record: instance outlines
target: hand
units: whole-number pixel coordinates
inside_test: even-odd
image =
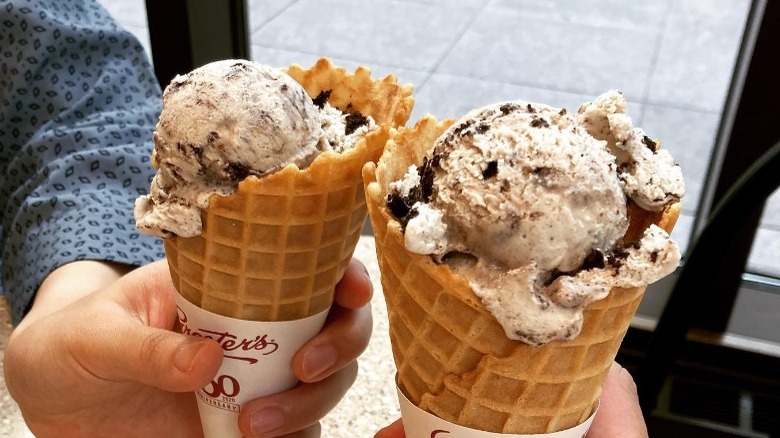
[[[77,262],[61,267],[49,276],[41,286],[32,309],[12,334],[5,354],[5,377],[9,391],[19,405],[30,430],[38,437],[68,436],[151,436],[156,430],[163,436],[198,436],[199,419],[192,391],[209,383],[221,363],[221,349],[215,342],[195,339],[171,332],[176,318],[174,292],[165,261],[140,268],[124,276],[99,262]],[[101,278],[86,286],[78,283],[92,281],[96,276]]]
[[[376,434],[374,438],[405,438],[405,434],[403,426],[402,419],[399,419],[394,422],[388,426],[382,429]]]
[[[598,411],[587,435],[588,438],[648,438],[648,433],[639,403],[636,384],[629,372],[614,361],[605,381]]]
[[[646,438],[648,434],[639,403],[636,386],[630,374],[617,363],[613,363],[605,381],[599,408],[587,435],[588,438]],[[398,420],[375,434],[375,438],[405,438],[402,421]]]
[[[202,436],[193,391],[211,381],[222,360],[222,350],[215,341],[190,337],[171,332],[176,318],[174,291],[165,262],[153,263],[121,277],[123,269],[97,262],[76,262],[58,269],[42,284],[32,309],[12,335],[5,354],[5,375],[8,388],[20,407],[30,430],[39,437],[100,436],[148,436],[193,437]],[[288,416],[283,430],[315,430],[317,419],[338,401],[354,380],[356,356],[367,346],[371,324],[370,308],[366,306],[371,294],[370,284],[358,263],[352,263],[337,289],[335,304],[324,330],[300,350],[294,361],[297,376],[308,382],[282,394],[270,396]],[[334,346],[337,358],[330,367],[317,373],[322,367],[322,356],[311,355],[315,346]],[[303,414],[302,402],[294,397],[297,392],[314,398],[306,400],[306,407],[317,406],[317,412]],[[242,418],[250,418],[256,410],[248,406]],[[263,403],[263,399],[249,403]]]

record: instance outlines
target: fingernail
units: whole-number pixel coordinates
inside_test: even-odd
[[[190,372],[194,365],[194,361],[201,348],[202,344],[201,342],[190,342],[180,347],[175,356],[174,361],[175,368],[184,373]]]
[[[252,413],[251,418],[251,423],[250,425],[253,435],[258,435],[274,431],[284,426],[286,419],[283,411],[274,407],[269,407],[256,412]]]
[[[373,283],[366,267],[364,265],[363,270],[363,275],[364,279],[367,283],[368,284],[372,294],[373,294]]]
[[[318,376],[333,366],[337,362],[338,356],[337,352],[333,347],[327,346],[319,346],[310,350],[305,354],[303,362],[303,373],[308,378],[313,378]]]

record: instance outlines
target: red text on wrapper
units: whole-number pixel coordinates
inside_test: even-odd
[[[436,429],[438,430],[433,430],[430,434],[430,438],[442,438],[438,436],[440,435],[448,434],[452,433],[450,431],[441,429]],[[587,436],[587,430],[582,436],[581,438],[586,438]]]
[[[251,365],[257,364],[259,360],[255,357],[240,355],[243,353],[260,352],[260,355],[265,356],[272,354],[278,350],[279,346],[273,339],[269,339],[268,334],[260,334],[253,337],[240,338],[228,331],[219,331],[190,326],[186,313],[178,306],[178,320],[182,334],[212,339],[222,346],[224,358],[245,362]],[[213,407],[220,409],[237,413],[240,412],[240,404],[236,403],[236,397],[242,392],[238,379],[230,375],[224,374],[218,376],[206,386],[197,392],[198,398],[203,402]]]
[[[240,413],[241,409],[240,405],[234,402],[235,400],[234,398],[224,397],[220,398],[212,397],[206,394],[204,389],[196,392],[197,396],[203,402],[213,407],[232,412]]]
[[[269,339],[267,334],[258,335],[253,338],[245,338],[241,339],[227,331],[215,331],[202,328],[193,328],[188,325],[188,319],[186,313],[178,306],[178,317],[181,328],[181,332],[186,335],[208,338],[214,340],[219,343],[225,353],[224,356],[227,359],[233,359],[247,362],[250,364],[256,364],[258,359],[251,357],[244,357],[233,354],[236,352],[261,351],[264,356],[274,353],[279,347],[275,340]]]
[[[235,398],[240,392],[240,385],[237,379],[228,375],[221,375],[201,390],[210,397],[218,397],[223,396],[227,398]]]
[[[437,429],[430,432],[430,438],[444,438],[439,435],[451,434],[451,432],[447,430],[439,429]],[[580,437],[582,438],[586,438],[587,436],[587,432],[586,432]],[[539,435],[537,436],[541,437],[544,435]]]
[[[197,391],[197,395],[201,401],[213,407],[237,413],[241,411],[240,405],[236,401],[236,397],[241,393],[241,388],[238,379],[229,375],[219,375],[211,382],[203,388]]]

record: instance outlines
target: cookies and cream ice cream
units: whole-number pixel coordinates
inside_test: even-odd
[[[148,233],[165,237],[172,235],[191,237],[201,232],[201,209],[206,208],[212,194],[228,195],[234,192],[239,182],[250,175],[261,177],[292,164],[304,169],[322,152],[328,150],[342,152],[350,148],[369,131],[376,128],[373,120],[358,113],[343,113],[327,103],[327,91],[313,100],[301,85],[283,71],[253,62],[240,60],[226,60],[208,64],[187,74],[175,77],[163,93],[163,108],[154,135],[153,160],[158,171],[152,182],[150,194],[137,199],[134,213],[139,228]]]
[[[401,222],[408,251],[432,255],[437,262],[448,264],[456,272],[467,277],[474,292],[503,327],[508,337],[538,346],[555,339],[573,339],[581,330],[584,306],[605,297],[613,287],[636,287],[655,282],[675,269],[681,257],[677,246],[664,230],[652,224],[636,242],[622,240],[629,226],[627,211],[629,201],[646,210],[659,211],[684,196],[682,173],[669,154],[637,127],[626,114],[626,101],[620,93],[611,90],[572,113],[540,104],[521,102],[499,103],[475,110],[456,122],[438,138],[420,166],[411,166],[405,177],[391,184],[387,201],[389,209]]]

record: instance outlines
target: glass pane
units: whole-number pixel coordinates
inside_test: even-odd
[[[768,341],[764,347],[772,350],[776,356],[780,350],[780,333],[777,315],[780,314],[780,298],[777,287],[773,288],[754,283],[746,283],[740,288],[727,329],[727,333],[759,341]]]
[[[144,0],[97,0],[115,19],[120,25],[139,39],[147,54],[151,58],[151,47],[148,29],[146,9],[146,4]]]
[[[770,197],[765,206],[758,231],[752,247],[748,262],[747,270],[749,272],[776,278],[780,278],[780,190],[776,190]]]
[[[392,73],[416,85],[414,121],[428,111],[440,118],[457,117],[478,106],[502,100],[522,99],[575,109],[601,92],[614,88],[621,90],[629,100],[629,112],[636,123],[670,150],[682,166],[688,187],[683,216],[673,236],[685,249],[699,199],[750,1],[744,0],[635,2],[609,0],[537,2],[529,1],[457,1],[444,8],[434,2],[391,2],[381,1],[351,2],[310,0],[271,6],[250,3],[252,59],[273,65],[309,64],[322,54],[349,68],[368,64],[377,75]]]

